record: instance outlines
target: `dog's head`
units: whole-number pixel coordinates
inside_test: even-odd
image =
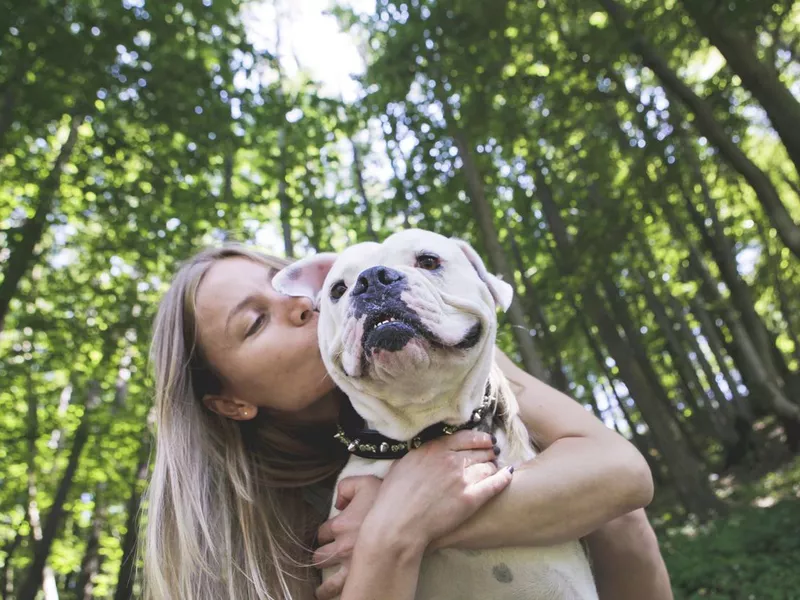
[[[347,393],[357,411],[373,426],[394,437],[402,437],[422,421],[465,420],[474,406],[462,402],[466,394],[479,403],[492,361],[496,329],[496,307],[508,308],[514,292],[509,284],[488,273],[478,254],[465,242],[422,230],[406,230],[388,237],[383,244],[365,243],[353,246],[338,256],[327,254],[313,256],[286,267],[272,281],[277,290],[290,295],[304,295],[313,298],[320,311],[319,338],[322,357],[334,381]],[[452,399],[451,406],[441,405],[442,397]]]

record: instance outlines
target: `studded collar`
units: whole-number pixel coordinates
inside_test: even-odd
[[[452,425],[440,422],[425,428],[410,440],[403,441],[390,438],[375,430],[366,428],[363,418],[358,414],[349,402],[343,403],[339,418],[338,428],[334,438],[344,444],[350,453],[368,459],[397,459],[402,457],[412,449],[417,448],[428,441],[463,430],[476,428],[487,420],[492,422],[497,402],[491,395],[488,383],[480,406],[473,411],[469,421],[459,425]]]

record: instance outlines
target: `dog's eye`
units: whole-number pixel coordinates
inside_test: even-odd
[[[333,300],[337,300],[341,298],[347,290],[347,286],[342,279],[332,285],[330,292],[330,298]]]
[[[416,266],[419,268],[432,271],[437,269],[441,266],[441,262],[440,258],[434,255],[430,254],[422,254],[417,257],[416,262]]]

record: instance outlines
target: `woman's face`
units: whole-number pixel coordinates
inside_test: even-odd
[[[206,357],[225,381],[221,395],[225,400],[277,411],[298,417],[305,416],[311,418],[320,411],[317,406],[319,400],[335,387],[327,374],[318,349],[317,334],[318,315],[309,299],[281,295],[274,290],[271,284],[274,269],[244,257],[233,257],[217,261],[207,271],[196,292],[196,317],[200,345]],[[238,418],[246,418],[252,415],[245,410]]]

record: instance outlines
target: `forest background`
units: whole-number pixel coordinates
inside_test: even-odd
[[[530,372],[564,391],[638,446],[652,467],[658,491],[649,513],[658,531],[677,598],[800,599],[800,206],[800,3],[789,0],[495,0],[360,0],[329,7],[323,0],[0,0],[0,594],[3,599],[137,598],[136,524],[151,457],[151,386],[146,355],[154,310],[177,265],[201,247],[237,239],[292,258],[383,236],[412,225],[468,239],[490,267],[516,286],[516,300],[503,319],[499,345]]]

